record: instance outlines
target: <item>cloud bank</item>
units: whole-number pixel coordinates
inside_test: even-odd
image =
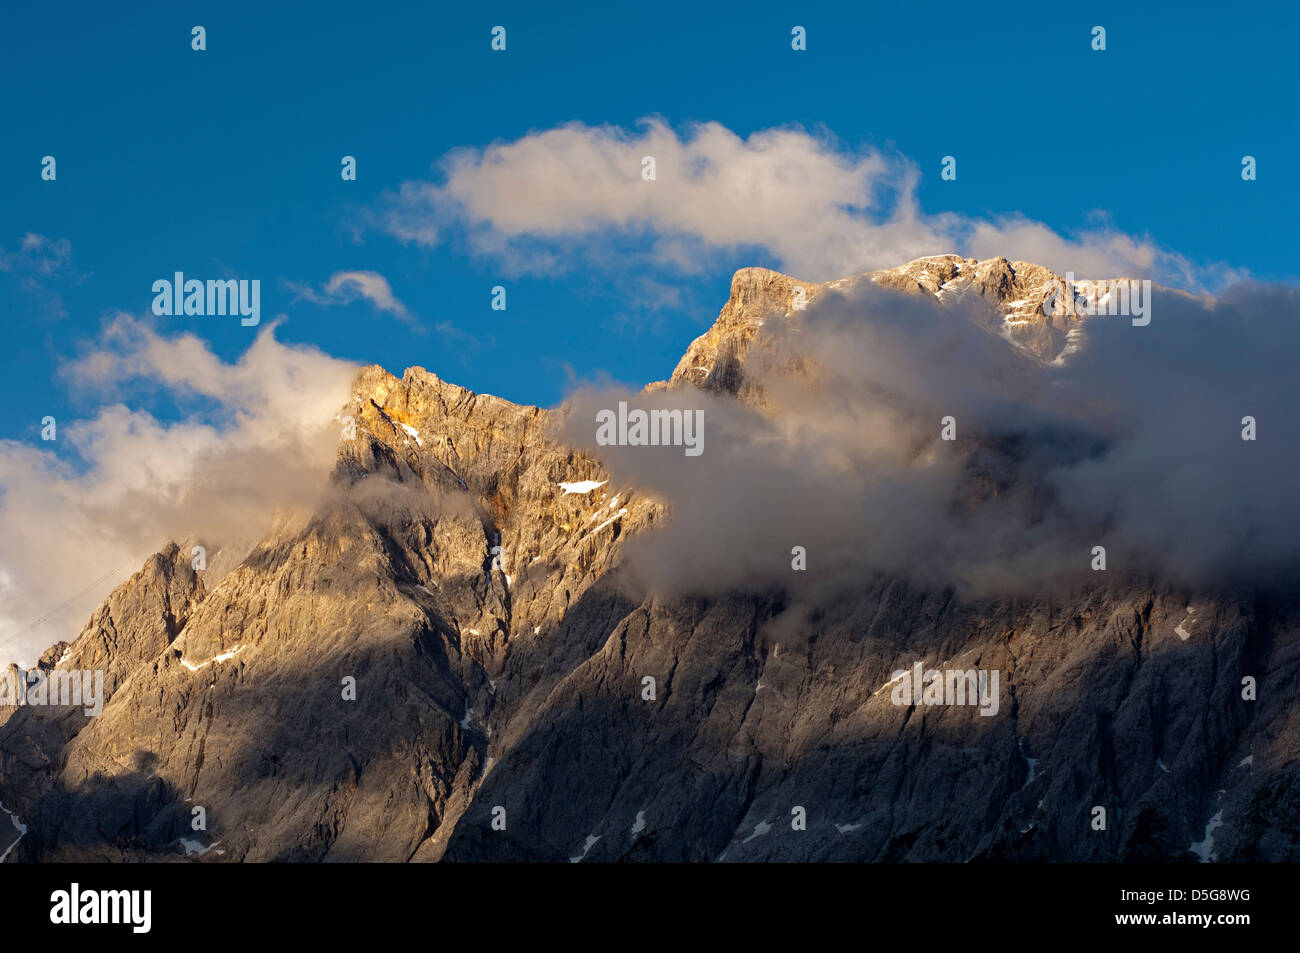
[[[1150,326],[1137,328],[1126,318],[1091,318],[1083,348],[1062,366],[1039,363],[980,326],[961,305],[942,306],[926,296],[894,294],[864,281],[848,292],[827,294],[792,321],[768,320],[769,345],[751,351],[743,373],[762,388],[766,406],[759,408],[690,388],[642,395],[619,388],[588,388],[571,395],[563,436],[604,460],[615,479],[661,494],[673,511],[667,528],[629,542],[629,565],[639,583],[662,592],[715,592],[746,585],[851,589],[883,576],[976,596],[1061,594],[1079,585],[1138,579],[1208,592],[1240,585],[1291,585],[1300,566],[1300,499],[1293,482],[1300,465],[1300,432],[1289,356],[1300,346],[1300,292],[1278,287],[1240,286],[1213,302],[1157,291]],[[601,447],[594,442],[595,413],[624,399],[634,406],[703,409],[705,452],[689,459],[674,447]],[[808,572],[791,571],[793,546],[807,547]],[[1107,549],[1107,572],[1092,572],[1093,546]],[[957,440],[941,440],[941,420],[955,417]],[[1243,417],[1256,420],[1257,440],[1242,440]]]
[[[32,661],[55,640],[74,636],[110,588],[127,578],[168,539],[199,538],[212,547],[260,538],[280,508],[311,507],[325,488],[324,476],[333,460],[339,432],[333,419],[345,401],[356,367],[312,349],[280,344],[270,324],[236,362],[226,364],[193,334],[164,337],[131,316],[118,315],[85,355],[61,368],[65,380],[80,397],[112,396],[119,388],[143,385],[186,408],[179,420],[164,420],[120,402],[105,403],[91,419],[58,422],[57,443],[37,446],[0,440],[0,660]],[[74,449],[75,455],[54,453],[56,445]]]

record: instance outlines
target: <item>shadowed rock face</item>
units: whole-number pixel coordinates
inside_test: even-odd
[[[672,518],[663,502],[611,480],[598,461],[557,442],[557,413],[472,393],[413,367],[399,379],[374,366],[362,372],[339,419],[343,429],[329,502],[312,514],[285,518],[220,580],[192,569],[188,550],[169,545],[107,599],[71,646],[55,646],[41,662],[47,670],[104,669],[107,702],[101,715],[28,706],[0,714],[0,800],[28,829],[21,838],[0,830],[8,861],[89,860],[880,860],[1294,860],[1300,857],[1300,795],[1296,787],[1300,658],[1296,605],[1253,595],[1170,592],[1123,581],[1070,598],[967,601],[881,577],[791,623],[784,592],[732,592],[679,600],[634,592],[623,577],[624,542]],[[973,294],[986,304],[987,325],[1041,361],[1059,357],[1071,328],[1031,318],[1054,275],[1034,265],[943,256],[858,278],[917,294]],[[666,387],[699,387],[761,405],[765,398],[744,370],[762,346],[766,321],[792,320],[795,287],[811,300],[844,282],[813,286],[763,269],[743,269],[715,326],[690,346]],[[976,707],[894,704],[893,672],[916,661],[928,668],[998,670],[999,713],[987,718]],[[1243,676],[1267,687],[1253,703],[1241,699]],[[1095,806],[1106,808],[1106,829],[1093,829]]]

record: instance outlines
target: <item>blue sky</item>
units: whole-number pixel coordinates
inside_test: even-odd
[[[791,4],[512,5],[358,4],[325,1],[288,8],[262,3],[24,4],[7,11],[0,42],[0,309],[6,333],[0,364],[0,661],[21,650],[29,663],[58,636],[73,636],[93,606],[167,539],[254,530],[274,506],[301,502],[334,452],[306,438],[340,407],[355,365],[423,366],[455,383],[520,402],[554,405],[578,382],[604,377],[638,386],[668,376],[691,340],[713,323],[736,268],[764,264],[815,282],[946,252],[1026,259],[1083,277],[1138,277],[1212,292],[1237,277],[1294,282],[1298,196],[1287,163],[1296,152],[1294,8],[1259,6],[1226,14],[1188,4],[943,5]],[[191,278],[260,280],[262,326],[247,329],[235,317],[150,315],[154,282],[180,271]],[[1241,181],[1242,156],[1257,157],[1258,181]],[[342,156],[357,157],[357,181],[340,178]],[[43,417],[58,419],[58,440],[41,440]],[[657,179],[641,178],[642,155],[656,155]],[[791,50],[793,26],[807,28],[807,50]],[[942,157],[957,158],[957,179],[940,178]],[[506,27],[507,50],[491,50],[491,30]],[[1107,50],[1092,50],[1093,26],[1107,28]],[[206,28],[206,51],[191,49],[193,26]],[[507,310],[490,308],[496,285],[507,289]],[[45,155],[57,160],[55,181],[40,177]],[[279,467],[239,464],[278,452]]]
[[[905,5],[657,4],[636,7],[316,3],[285,10],[266,4],[23,5],[8,12],[3,46],[0,244],[11,265],[0,276],[8,345],[0,353],[5,413],[0,438],[38,443],[40,418],[93,415],[96,405],[58,374],[60,363],[88,349],[111,312],[147,313],[152,281],[180,270],[191,276],[260,278],[264,321],[284,312],[278,338],[395,371],[416,363],[465,386],[523,402],[554,404],[572,379],[603,373],[635,384],[666,377],[690,340],[715,318],[736,266],[786,263],[768,247],[714,247],[700,270],[682,269],[634,253],[648,241],[640,232],[560,268],[520,273],[451,230],[434,245],[403,241],[375,223],[374,212],[403,181],[439,181],[434,165],[452,150],[508,142],[573,121],[633,130],[644,117],[659,117],[674,131],[699,121],[715,121],[741,137],[795,123],[848,156],[872,149],[913,162],[920,175],[915,198],[928,216],[951,211],[980,220],[1020,214],[1068,236],[1088,227],[1100,209],[1118,232],[1145,238],[1199,266],[1225,265],[1268,280],[1293,280],[1298,197],[1286,162],[1296,153],[1294,7],[1226,14],[1186,4],[1136,10],[1128,3],[953,5],[922,12]],[[361,300],[329,306],[296,299],[290,284],[318,289],[336,272],[378,271],[414,318],[405,323]],[[253,332],[230,319],[162,318],[159,332],[195,331],[226,361],[248,348]],[[19,252],[29,232],[67,245],[45,275]],[[164,418],[183,412],[167,398],[140,391],[130,398]],[[940,181],[938,160],[949,153],[960,161],[957,181]],[[57,181],[41,181],[39,162],[46,153],[58,159]],[[358,157],[358,181],[340,180],[340,156]],[[1096,54],[1089,46],[1092,25],[1106,26],[1108,49]],[[1259,181],[1241,181],[1240,159],[1258,157]],[[507,286],[508,310],[490,310],[490,287]],[[808,51],[789,49],[794,24],[808,28]],[[208,50],[190,50],[190,27],[206,26]],[[490,50],[490,29],[507,27],[508,51]]]

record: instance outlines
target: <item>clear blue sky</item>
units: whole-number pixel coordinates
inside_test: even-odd
[[[314,344],[332,355],[393,370],[417,363],[472,389],[545,406],[560,400],[572,372],[639,383],[663,378],[725,300],[732,268],[759,263],[741,249],[714,271],[656,276],[682,291],[677,305],[653,309],[634,301],[609,274],[576,269],[554,276],[504,276],[498,264],[452,242],[422,248],[360,224],[382,194],[409,180],[435,178],[430,168],[451,149],[512,139],[573,120],[631,127],[645,116],[660,116],[675,128],[694,120],[716,120],[740,135],[793,122],[831,134],[848,149],[879,147],[914,159],[923,174],[918,196],[925,211],[993,217],[1018,212],[1068,234],[1104,208],[1120,231],[1146,236],[1198,263],[1223,262],[1269,280],[1293,280],[1299,200],[1291,162],[1297,153],[1295,40],[1300,24],[1295,6],[1210,9],[1191,4],[845,4],[439,4],[337,3],[326,0],[289,9],[268,3],[11,4],[1,39],[0,249],[13,254],[28,232],[69,242],[70,258],[50,275],[0,269],[5,346],[0,349],[1,438],[36,442],[42,415],[85,415],[55,371],[116,311],[148,312],[153,281],[181,270],[194,277],[260,277],[264,320],[284,311],[281,340]],[[471,352],[447,335],[422,333],[359,301],[339,308],[292,300],[286,281],[320,287],[333,272],[380,271],[422,325],[445,322],[480,342]],[[190,324],[228,361],[252,341],[236,320]],[[937,160],[947,153],[961,157],[958,182],[940,182]],[[1243,184],[1238,170],[1245,153],[1259,158],[1259,181]],[[359,158],[359,180],[342,182],[338,164],[345,153]],[[508,285],[510,309],[491,312],[487,289]],[[1093,24],[1108,28],[1106,54],[1088,49]],[[490,29],[508,27],[508,53],[490,51]],[[793,24],[808,28],[807,53],[789,50]],[[190,50],[190,27],[207,28],[207,52]],[[40,158],[57,157],[58,180],[41,181]]]

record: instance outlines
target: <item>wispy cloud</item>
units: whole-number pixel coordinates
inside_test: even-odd
[[[459,329],[450,321],[440,320],[426,326],[395,294],[389,282],[383,275],[374,271],[353,270],[334,272],[319,291],[303,283],[285,282],[297,300],[305,300],[322,307],[348,304],[360,300],[366,300],[379,312],[392,315],[417,333],[424,334],[431,330],[447,341],[465,350],[475,350],[479,345],[477,338]]]
[[[65,317],[66,313],[61,293],[48,287],[53,279],[77,281],[82,277],[70,271],[72,252],[71,244],[67,238],[53,239],[43,235],[29,232],[19,238],[13,251],[0,245],[0,272],[14,276],[22,290],[37,300],[47,317],[57,319]]]
[[[347,304],[363,299],[369,301],[376,310],[393,316],[406,323],[419,327],[419,322],[403,302],[396,297],[388,280],[381,274],[375,271],[356,270],[334,272],[319,292],[307,284],[293,282],[287,283],[297,300],[306,300],[321,306],[329,306]]]
[[[69,264],[71,256],[71,244],[66,238],[54,239],[35,233],[27,233],[19,239],[17,249],[11,252],[0,247],[0,271],[13,271],[34,273],[49,276]]]

